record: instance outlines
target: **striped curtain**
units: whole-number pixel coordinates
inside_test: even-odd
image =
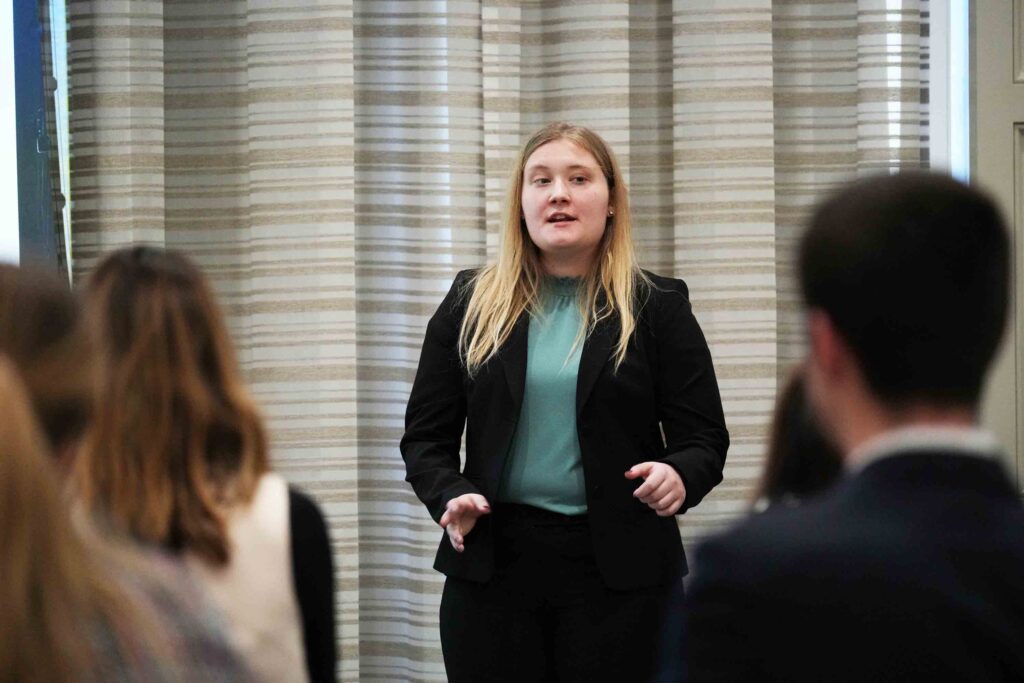
[[[777,382],[802,352],[801,326],[792,274],[792,249],[810,205],[822,192],[855,175],[927,163],[927,5],[917,0],[785,0],[508,2],[504,1],[239,0],[94,2],[70,4],[70,39],[74,273],[80,280],[103,252],[121,245],[146,241],[186,250],[207,270],[223,299],[247,375],[273,428],[275,467],[318,499],[329,517],[337,560],[342,680],[444,681],[436,624],[442,578],[429,568],[440,534],[406,484],[397,444],[425,325],[458,269],[479,265],[494,254],[508,170],[525,136],[551,119],[570,120],[595,127],[615,148],[630,185],[640,251],[645,268],[686,279],[715,359],[733,444],[723,485],[679,522],[688,543],[742,513],[760,465]]]

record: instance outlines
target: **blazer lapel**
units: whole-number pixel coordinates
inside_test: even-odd
[[[597,379],[606,365],[613,347],[617,330],[617,324],[611,320],[606,318],[599,323],[585,341],[582,349],[577,378],[576,407],[577,418],[581,414]]]
[[[529,319],[528,313],[524,313],[516,323],[504,347],[499,351],[498,356],[503,366],[507,383],[513,400],[514,414],[518,416],[521,406],[524,393],[527,355]]]

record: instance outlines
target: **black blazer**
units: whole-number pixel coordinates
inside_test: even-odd
[[[690,681],[1024,681],[1024,509],[1000,463],[950,451],[908,451],[876,461],[820,498],[790,509],[780,506],[742,522],[732,530],[699,546],[688,594],[687,634]]]
[[[642,293],[637,328],[621,366],[615,372],[612,352],[618,330],[617,322],[603,321],[584,342],[577,378],[576,426],[581,449],[590,524],[597,564],[605,581],[612,588],[627,589],[664,584],[686,573],[686,563],[675,519],[661,517],[631,496],[641,480],[626,480],[625,470],[642,461],[660,460],[671,464],[681,474],[687,493],[681,512],[694,506],[721,480],[728,442],[718,387],[706,341],[691,311],[686,286],[681,280],[650,276],[656,287]],[[449,499],[468,493],[481,493],[493,504],[520,412],[524,389],[529,315],[520,318],[506,344],[470,379],[457,353],[457,339],[469,296],[472,271],[462,271],[428,325],[420,361],[408,405],[401,448],[410,483],[435,520],[439,520]],[[485,583],[494,572],[494,550],[490,518],[485,514],[466,538],[464,554],[456,553],[442,536],[434,567],[447,575]],[[465,426],[465,468],[460,474],[460,440]]]

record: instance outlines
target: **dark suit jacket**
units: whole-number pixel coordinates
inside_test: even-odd
[[[873,462],[818,499],[793,508],[772,508],[699,547],[688,597],[687,648],[691,681],[911,681],[924,680],[989,681],[1024,680],[1024,509],[1000,463],[956,452],[910,450]]]
[[[651,275],[656,288],[650,290],[638,317],[637,330],[621,366],[615,372],[612,351],[618,330],[617,323],[606,321],[598,325],[584,343],[577,378],[576,426],[581,449],[589,517],[598,567],[610,588],[629,589],[666,583],[684,574],[686,565],[675,519],[660,517],[630,495],[641,482],[624,478],[625,470],[642,461],[663,460],[680,472],[688,494],[681,512],[696,505],[721,480],[728,441],[718,388],[706,341],[691,311],[684,282]],[[420,361],[408,406],[401,450],[407,466],[407,478],[436,521],[440,519],[449,500],[465,493],[479,493],[494,502],[519,415],[524,390],[529,317],[524,314],[499,352],[470,379],[457,353],[457,338],[470,293],[471,271],[462,271],[428,325]],[[484,583],[494,571],[494,551],[490,519],[485,514],[466,538],[465,553],[459,554],[442,538],[434,567],[448,575]],[[460,437],[466,428],[465,468],[460,474]]]

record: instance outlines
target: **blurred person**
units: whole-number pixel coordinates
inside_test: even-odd
[[[12,364],[0,354],[0,465],[0,683],[43,683],[121,681],[248,681],[250,677],[218,629],[218,623],[177,566],[75,533],[60,493],[60,484],[27,392]]]
[[[0,264],[0,353],[6,354],[15,365],[25,385],[36,416],[49,443],[49,448],[65,468],[69,465],[75,447],[91,416],[95,377],[91,347],[81,317],[79,304],[66,281],[56,274],[37,268]]]
[[[688,569],[675,516],[695,507],[721,479],[729,441],[710,353],[692,310],[685,282],[642,272],[634,256],[627,188],[611,149],[595,132],[560,122],[542,128],[525,143],[511,174],[499,260],[479,270],[460,272],[427,328],[400,444],[409,483],[444,532],[433,566],[446,575],[440,610],[441,644],[449,681],[616,680],[644,681],[656,674],[671,677],[681,664],[680,638],[669,635],[682,604],[682,578]],[[465,467],[460,467],[460,438],[466,430]]]
[[[762,473],[752,497],[755,509],[760,511],[777,504],[796,504],[825,490],[836,482],[842,475],[842,456],[824,431],[809,402],[806,384],[806,368],[799,366],[792,371],[777,398],[773,416],[768,448]]]
[[[1024,681],[1024,510],[993,436],[976,425],[983,382],[1005,328],[1010,290],[1010,238],[1005,224],[989,196],[945,176],[915,173],[869,178],[844,188],[819,205],[800,243],[798,269],[809,337],[808,389],[816,413],[842,453],[847,476],[827,493],[796,507],[778,506],[748,519],[699,547],[687,613],[689,676],[696,681],[888,681],[927,680]]]
[[[234,641],[258,676],[271,681],[334,680],[336,661],[333,566],[327,527],[317,504],[270,471],[267,439],[261,417],[243,382],[222,315],[205,277],[183,254],[152,247],[132,247],[111,253],[98,264],[85,287],[86,314],[98,355],[99,400],[95,416],[76,461],[77,492],[86,508],[99,516],[115,531],[183,556],[228,618]]]

